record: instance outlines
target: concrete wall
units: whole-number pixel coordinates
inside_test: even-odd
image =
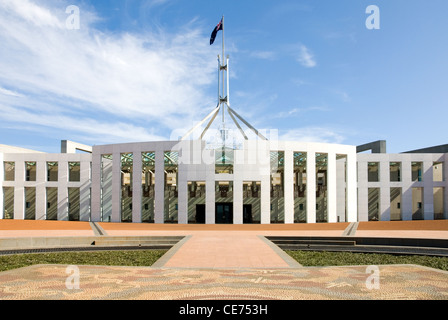
[[[412,220],[413,204],[412,188],[423,188],[423,217],[426,221],[434,219],[434,202],[433,187],[445,187],[445,199],[447,199],[447,174],[445,169],[445,181],[433,181],[433,162],[446,162],[447,158],[447,154],[415,154],[407,153],[405,154],[358,154],[358,217],[359,221],[368,221],[368,188],[380,188],[380,221],[390,221],[391,216],[390,197],[390,189],[394,187],[398,187],[402,188],[401,203],[401,210],[402,220]],[[368,182],[367,175],[367,166],[368,162],[379,162],[379,182]],[[401,162],[401,181],[397,182],[390,182],[389,168],[390,162]],[[412,162],[423,162],[422,181],[412,181],[411,166]],[[445,204],[445,218],[447,209]]]

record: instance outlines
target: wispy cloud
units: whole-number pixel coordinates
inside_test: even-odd
[[[343,143],[346,138],[342,133],[338,131],[331,128],[321,127],[308,127],[293,129],[287,130],[289,131],[279,133],[279,140],[286,141],[314,142],[327,143]]]
[[[314,111],[319,111],[321,112],[330,110],[326,107],[314,106],[312,107],[297,108],[293,108],[291,109],[286,111],[280,112],[274,115],[274,118],[286,118],[295,117],[301,115],[302,115],[307,112]]]
[[[317,64],[314,56],[310,49],[308,48],[304,45],[300,45],[299,50],[298,58],[297,59],[299,63],[303,66],[308,68],[312,68],[316,66]]]
[[[59,0],[40,2],[33,2],[29,0],[1,0],[0,5],[0,80],[0,124],[5,125],[6,121],[19,123],[26,121],[30,130],[34,126],[68,130],[87,139],[98,139],[97,143],[114,141],[125,136],[139,141],[152,138],[169,137],[170,131],[183,126],[199,118],[209,106],[214,97],[208,97],[206,93],[209,86],[215,79],[215,64],[214,53],[207,44],[207,36],[190,24],[178,34],[168,34],[162,31],[139,33],[108,33],[96,28],[95,23],[99,18],[96,13],[81,6],[81,25],[79,30],[68,30],[65,25],[66,14],[64,9],[70,4]],[[18,116],[26,112],[27,118]]]
[[[254,51],[256,52],[251,52],[251,57],[258,58],[258,59],[273,60],[275,57],[275,53],[271,51]]]

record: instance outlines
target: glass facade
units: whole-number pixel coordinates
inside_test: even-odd
[[[393,182],[400,182],[401,180],[401,162],[390,162],[390,181]]]
[[[69,168],[69,181],[72,182],[79,182],[80,180],[80,162],[69,162],[68,166]]]
[[[36,162],[26,162],[25,165],[26,172],[25,179],[27,181],[36,181],[36,176],[37,166]]]
[[[150,223],[154,223],[154,210],[155,188],[155,152],[142,152],[142,182],[141,180],[142,187],[142,222]]]
[[[393,221],[397,221],[402,220],[401,208],[402,198],[402,188],[400,187],[394,187],[390,188],[390,220]]]
[[[52,187],[47,187],[46,190],[46,199],[47,203],[46,210],[46,220],[57,220],[58,216],[57,217],[58,211],[58,188]]]
[[[165,202],[164,209],[164,221],[168,223],[177,223],[178,221],[178,160],[178,152],[168,151],[164,153],[164,165],[165,179],[164,198]]]
[[[101,221],[106,222],[110,222],[112,217],[112,176],[113,156],[109,154],[110,155],[102,155],[101,160]]]
[[[14,219],[14,187],[3,187],[3,219]]]
[[[316,222],[327,222],[328,220],[327,210],[328,196],[327,192],[328,178],[327,169],[328,171],[328,154],[324,153],[316,153]]]
[[[4,181],[15,181],[15,162],[4,162]]]
[[[380,188],[368,188],[368,220],[371,221],[379,221],[380,219]]]
[[[58,181],[58,162],[47,162],[47,181],[52,182]]]
[[[261,201],[260,197],[261,189],[261,181],[243,181],[243,223],[261,223]]]
[[[306,206],[307,180],[306,176],[307,154],[306,152],[293,152],[294,170],[294,223],[306,223]]]
[[[79,221],[80,219],[80,188],[68,188],[68,215],[69,221]]]
[[[121,159],[120,163],[121,165],[121,197],[120,201],[121,205],[121,222],[132,222],[132,208],[133,186],[133,153],[124,153],[120,155]]]
[[[25,190],[25,220],[35,220],[36,210],[36,188],[34,187],[25,187],[24,192]]]
[[[284,223],[284,151],[275,151],[270,153],[270,164],[271,168],[270,183],[270,198],[271,196],[270,209],[271,213],[270,218],[271,223]]]
[[[201,224],[205,223],[206,215],[206,209],[205,205],[206,197],[206,185],[205,181],[188,181],[188,223],[196,223]]]

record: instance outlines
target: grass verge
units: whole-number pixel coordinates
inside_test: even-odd
[[[154,263],[168,251],[166,250],[122,250],[118,251],[106,251],[84,252],[68,252],[21,254],[0,256],[0,271],[4,271],[37,264],[56,264],[79,265],[96,265],[119,266],[150,266]]]
[[[370,265],[393,264],[415,264],[439,269],[448,271],[448,257],[419,256],[415,255],[395,255],[387,254],[365,253],[340,252],[316,251],[294,251],[286,250],[284,251],[297,261],[304,266],[335,266],[358,265]]]

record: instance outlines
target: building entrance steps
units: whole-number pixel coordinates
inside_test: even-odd
[[[251,234],[236,232],[202,232],[187,237],[167,253],[170,258],[160,260],[155,266],[160,267],[189,268],[283,268],[300,267],[302,266],[285,253],[274,244],[262,236]]]

